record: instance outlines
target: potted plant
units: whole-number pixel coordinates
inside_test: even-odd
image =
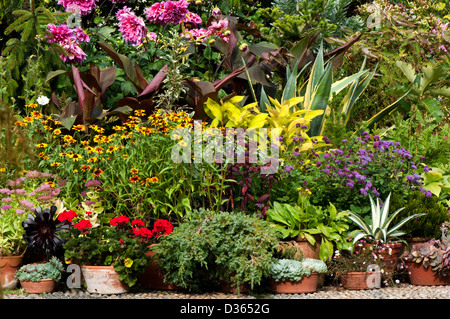
[[[202,208],[191,212],[190,217],[185,217],[180,224],[171,234],[164,236],[154,249],[158,265],[163,273],[166,282],[191,291],[202,291],[216,289],[234,288],[236,293],[240,293],[245,289],[251,289],[260,284],[264,276],[268,273],[273,260],[274,250],[278,243],[278,238],[273,228],[269,227],[269,223],[263,219],[240,212],[216,212]]]
[[[61,274],[64,270],[63,264],[61,262],[56,256],[52,256],[49,261],[45,263],[33,264],[28,264],[21,267],[15,274],[15,278],[20,281],[22,287],[26,293],[48,293],[53,291],[55,287],[57,282],[59,282],[61,278]]]
[[[400,230],[400,228],[409,221],[425,214],[419,213],[407,216],[396,224],[391,226],[393,220],[404,208],[404,207],[397,209],[393,214],[389,215],[390,193],[382,205],[381,205],[378,197],[375,203],[370,195],[369,196],[371,207],[371,218],[367,221],[357,213],[351,211],[347,211],[349,214],[349,219],[354,222],[359,229],[354,233],[353,244],[364,240],[368,241],[361,244],[369,248],[374,245],[386,251],[381,253],[381,257],[385,259],[385,267],[392,268],[395,264],[402,253],[403,243],[397,239],[406,233]]]
[[[362,245],[350,250],[336,250],[332,258],[327,261],[328,274],[335,284],[339,283],[346,289],[356,290],[360,289],[381,288],[381,262],[382,260],[377,253],[370,249],[365,248]]]
[[[301,245],[305,258],[309,258],[325,260],[331,257],[335,248],[340,249],[347,249],[350,244],[345,239],[346,233],[349,228],[347,216],[350,215],[346,212],[338,212],[332,203],[325,209],[319,206],[312,205],[309,201],[307,196],[300,194],[296,205],[285,203],[274,202],[272,207],[267,210],[267,220],[271,222],[271,226],[278,231],[279,235],[282,240],[295,240]]]
[[[126,292],[137,283],[137,275],[143,272],[148,265],[149,259],[146,255],[153,233],[150,229],[146,228],[144,222],[140,219],[131,220],[128,216],[116,216],[105,222],[109,218],[104,217],[96,222],[89,219],[89,211],[80,216],[73,210],[61,213],[57,219],[73,225],[64,235],[66,241],[63,245],[66,263],[80,263],[82,273],[88,292],[103,294],[117,294]]]
[[[450,284],[450,235],[446,234],[448,229],[444,223],[442,226],[442,234],[441,239],[432,239],[424,243],[415,244],[408,253],[405,254],[404,258],[408,271],[410,282],[415,285],[446,285]]]
[[[26,249],[26,244],[23,237],[24,231],[21,225],[22,221],[26,219],[26,214],[21,214],[11,209],[2,209],[0,212],[0,287],[7,289],[14,289],[18,282],[14,276],[15,272],[18,270],[22,263],[24,253]]]
[[[61,231],[68,229],[69,225],[62,221],[57,220],[56,216],[57,210],[57,206],[51,204],[50,208],[43,209],[40,207],[35,207],[33,214],[28,214],[26,219],[21,223],[24,230],[23,238],[25,239],[28,252],[33,253],[41,258],[40,262],[49,260],[51,255],[62,254],[62,248],[63,240],[59,235]]]
[[[305,258],[300,261],[293,259],[277,259],[271,266],[269,280],[270,290],[275,293],[305,293],[314,292],[318,289],[319,281],[319,274],[325,274],[327,271],[327,266],[322,260],[318,259]]]

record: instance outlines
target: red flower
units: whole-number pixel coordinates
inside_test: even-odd
[[[174,227],[173,226],[169,221],[162,219],[160,219],[156,221],[154,225],[153,234],[157,237],[161,236],[162,235],[167,235],[171,233],[172,233]]]
[[[124,224],[128,222],[129,220],[130,219],[126,216],[118,216],[113,218],[112,218],[109,223],[111,226],[115,226],[119,224]]]
[[[62,222],[66,221],[70,223],[71,223],[73,219],[77,216],[76,212],[72,210],[68,210],[70,211],[65,211],[59,214],[58,219],[58,220]]]
[[[152,237],[153,233],[152,231],[147,228],[143,227],[144,228],[133,228],[129,231],[132,231],[135,237],[139,236],[148,238]]]
[[[73,226],[76,228],[81,231],[85,230],[86,229],[91,228],[92,226],[91,222],[88,220],[82,219],[84,220],[82,220]]]
[[[135,219],[137,220],[133,220],[131,223],[132,226],[143,226],[146,224],[140,219]]]

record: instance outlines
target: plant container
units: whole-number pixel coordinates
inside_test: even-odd
[[[152,260],[146,268],[144,272],[138,275],[137,280],[141,287],[146,289],[167,290],[175,290],[180,288],[172,284],[166,283],[164,281],[164,276],[161,272],[156,260]],[[150,250],[146,254],[147,257],[151,258],[155,256],[156,252]]]
[[[56,285],[56,283],[53,279],[49,278],[45,279],[42,279],[42,280],[38,282],[28,281],[20,281],[20,283],[25,292],[30,294],[49,293],[53,291]]]
[[[430,266],[425,268],[422,263],[416,263],[412,261],[405,261],[408,269],[408,274],[411,284],[416,285],[431,286],[446,285],[450,285],[450,276],[440,276],[434,273]]]
[[[374,272],[368,272],[362,271],[364,272],[348,272],[342,276],[341,280],[342,284],[345,289],[354,290],[370,289],[373,287],[369,287],[367,283],[372,279],[369,276],[374,274]]]
[[[88,266],[84,265],[80,268],[89,293],[108,294],[119,294],[127,292],[129,288],[126,284],[119,279],[119,274],[115,271],[113,266]]]
[[[274,293],[285,293],[289,294],[300,293],[309,293],[314,292],[318,290],[319,280],[319,273],[314,272],[309,276],[305,276],[299,281],[277,281],[273,278],[269,278],[270,290]]]
[[[0,286],[4,289],[12,289],[16,288],[18,281],[15,277],[15,272],[19,269],[22,264],[23,256],[0,256]]]
[[[302,251],[303,253],[303,258],[320,259],[319,257],[320,251],[320,237],[316,235],[314,236],[316,240],[316,241],[315,245],[311,245],[304,236],[299,236],[295,239],[296,243]]]

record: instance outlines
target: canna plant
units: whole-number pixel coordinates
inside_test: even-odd
[[[389,209],[391,192],[381,206],[379,198],[376,199],[376,205],[375,203],[370,195],[369,196],[371,207],[371,220],[367,223],[358,213],[347,211],[349,214],[348,218],[356,224],[361,229],[355,233],[353,241],[355,243],[364,238],[372,240],[376,242],[380,241],[387,242],[392,238],[399,237],[406,233],[399,229],[407,222],[417,217],[424,215],[424,213],[419,213],[411,215],[403,219],[394,226],[391,227],[391,223],[394,219],[404,208],[404,207],[397,209],[393,214],[389,215]]]

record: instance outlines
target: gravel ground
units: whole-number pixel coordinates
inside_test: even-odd
[[[91,294],[82,289],[75,289],[44,294],[28,294],[20,293],[20,290],[16,290],[14,294],[11,293],[4,295],[4,299],[192,299],[268,299],[272,300],[285,299],[436,299],[443,300],[450,299],[450,286],[417,286],[405,283],[402,283],[394,287],[385,287],[377,289],[357,290],[348,290],[332,286],[325,286],[316,292],[312,293],[292,294],[274,294],[270,293],[258,294],[245,294],[225,293],[219,292],[199,294],[191,294],[180,291],[144,290],[137,290],[127,293],[115,295],[111,295]]]

